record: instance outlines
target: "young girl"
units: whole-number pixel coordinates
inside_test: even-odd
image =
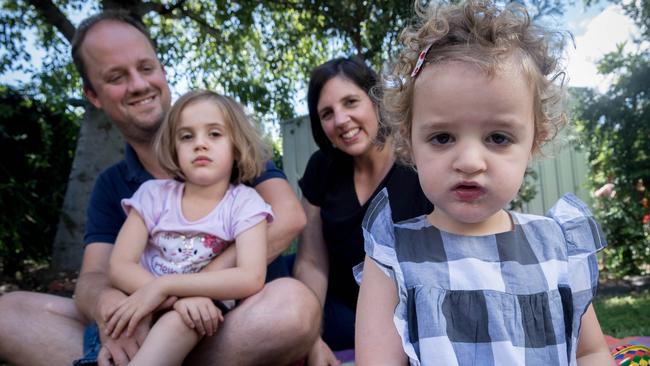
[[[562,91],[554,84],[560,35],[533,25],[524,9],[518,6],[499,7],[487,1],[470,1],[460,5],[433,5],[421,13],[421,23],[402,32],[403,49],[393,74],[385,83],[385,107],[396,135],[397,151],[417,168],[422,189],[435,208],[430,214],[393,224],[385,191],[374,200],[363,221],[366,255],[357,310],[356,353],[358,365],[398,364],[425,365],[542,365],[613,364],[591,303],[599,277],[595,253],[605,245],[602,234],[586,206],[573,195],[566,195],[551,209],[547,218],[503,210],[520,188],[527,165],[543,144],[551,140],[565,120],[561,105]]]
[[[227,309],[222,301],[215,304],[213,300],[241,299],[252,295],[263,287],[266,270],[266,223],[272,220],[271,209],[254,190],[239,183],[259,175],[267,156],[266,149],[239,104],[230,98],[208,91],[193,91],[182,96],[173,106],[155,141],[155,148],[162,166],[174,179],[148,181],[141,186],[131,199],[123,200],[122,204],[128,216],[119,234],[110,259],[110,278],[115,287],[131,295],[115,308],[108,320],[108,332],[115,338],[124,330],[131,335],[138,322],[160,308],[173,302],[173,309],[161,315],[155,323],[130,365],[179,365],[203,335],[213,335],[223,318],[219,307]],[[201,270],[232,243],[236,246],[237,265],[233,268],[217,271]]]

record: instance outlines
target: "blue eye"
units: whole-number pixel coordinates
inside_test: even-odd
[[[439,133],[434,135],[429,138],[429,143],[433,144],[434,145],[443,145],[448,144],[454,142],[454,138],[448,133]]]
[[[511,138],[510,138],[504,134],[500,133],[493,133],[487,137],[486,141],[491,144],[503,146],[504,145],[508,145],[512,143],[513,142]]]

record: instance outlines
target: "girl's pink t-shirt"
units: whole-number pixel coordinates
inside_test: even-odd
[[[122,199],[122,206],[127,214],[133,208],[142,217],[149,233],[148,242],[141,258],[142,266],[156,276],[175,273],[193,273],[199,271],[234,242],[237,236],[263,220],[273,221],[273,214],[271,208],[259,195],[255,190],[244,185],[230,185],[223,198],[209,214],[197,221],[189,221],[183,215],[181,208],[181,201],[184,183],[168,179],[146,181],[130,199]]]

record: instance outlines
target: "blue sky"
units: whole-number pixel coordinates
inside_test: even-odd
[[[569,9],[564,16],[564,27],[572,33],[575,39],[575,49],[569,46],[568,55],[567,74],[569,78],[568,86],[583,86],[596,88],[603,93],[612,80],[596,73],[596,62],[607,53],[615,50],[618,44],[626,42],[626,51],[632,51],[635,46],[632,42],[632,38],[640,34],[639,30],[629,18],[625,16],[620,6],[607,3],[602,1],[596,5],[586,9],[580,1]]]

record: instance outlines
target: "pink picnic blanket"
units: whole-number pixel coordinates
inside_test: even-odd
[[[620,339],[605,335],[606,341],[611,351],[612,350],[619,346],[627,344],[636,345],[642,345],[650,348],[650,336],[633,336],[627,337]]]

